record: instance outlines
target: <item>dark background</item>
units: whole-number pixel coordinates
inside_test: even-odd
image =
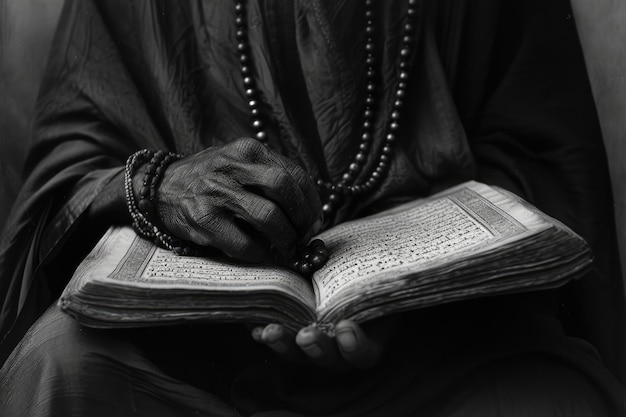
[[[39,86],[39,81],[44,70],[50,44],[63,0],[0,0],[0,230],[4,224],[13,200],[21,185],[21,167],[30,139],[30,130],[33,108]]]

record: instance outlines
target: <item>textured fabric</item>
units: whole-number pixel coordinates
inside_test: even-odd
[[[501,306],[498,319],[483,303],[477,309],[474,303],[461,304],[469,313],[459,320],[456,312],[441,308],[410,318],[417,335],[401,344],[391,344],[384,360],[375,368],[366,372],[339,374],[296,363],[285,363],[269,358],[239,356],[251,342],[244,331],[231,331],[228,347],[214,343],[216,338],[223,340],[225,334],[212,327],[195,326],[133,331],[96,330],[83,327],[55,307],[51,308],[31,329],[0,372],[0,402],[5,408],[3,417],[161,416],[411,416],[420,415],[448,417],[475,416],[597,416],[616,417],[623,411],[623,392],[599,363],[596,351],[584,341],[564,336],[557,321],[545,315],[522,313]],[[226,352],[237,359],[237,367],[229,366]]]
[[[460,416],[618,416],[623,409],[623,393],[601,366],[593,348],[581,340],[565,337],[556,321],[546,316],[518,316],[505,309],[499,320],[485,320],[476,309],[460,321],[448,312],[435,310],[438,325],[428,324],[433,316],[423,316],[411,322],[419,331],[419,336],[392,347],[381,364],[367,373],[335,374],[298,364],[267,360],[251,366],[252,358],[239,358],[239,375],[225,366],[225,349],[219,350],[211,336],[219,334],[215,329],[197,326],[134,332],[86,329],[53,306],[30,330],[0,373],[0,403],[8,416],[188,416],[284,415],[349,416],[399,416],[420,415],[453,417]],[[230,405],[210,392],[220,392],[228,399],[230,381],[234,381]],[[196,379],[189,384],[170,375],[188,375],[193,372]],[[237,346],[229,346],[232,354],[247,344],[242,338]],[[231,332],[232,341],[238,340],[244,333]],[[445,324],[450,332],[441,332],[436,328]]]
[[[570,226],[590,242],[597,260],[588,276],[559,292],[560,316],[569,334],[581,336],[596,345],[604,362],[617,376],[624,373],[624,303],[613,231],[610,188],[601,139],[574,27],[566,1],[431,0],[421,2],[410,84],[402,113],[402,126],[388,177],[372,196],[348,200],[333,220],[337,223],[472,178],[511,189]],[[64,9],[38,102],[34,144],[27,159],[25,184],[4,232],[0,249],[0,294],[4,297],[0,314],[2,361],[55,298],[86,251],[108,224],[107,218],[87,224],[84,213],[112,179],[117,178],[127,156],[145,147],[190,153],[253,133],[239,70],[232,0],[180,1],[70,0]],[[363,14],[361,1],[271,0],[250,2],[248,13],[251,49],[271,146],[298,162],[314,175],[336,180],[358,145],[365,80],[364,51]],[[390,109],[405,1],[377,2],[376,16],[379,23],[380,107]],[[384,120],[377,121],[377,144],[381,144]],[[570,366],[585,366],[584,351]],[[565,352],[555,346],[551,353],[557,358]],[[540,308],[532,302],[526,306],[529,311]]]

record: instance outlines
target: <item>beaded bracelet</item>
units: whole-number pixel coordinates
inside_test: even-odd
[[[166,167],[172,162],[183,157],[182,155],[163,151],[154,152],[147,149],[143,149],[132,154],[126,161],[124,180],[126,202],[132,221],[132,226],[139,235],[148,239],[154,240],[157,245],[173,251],[180,255],[195,255],[194,249],[182,241],[163,231],[157,226],[158,218],[155,205],[157,190]],[[133,177],[137,168],[149,162],[144,176],[142,189],[140,193],[140,200],[137,204],[133,189]]]
[[[157,245],[173,251],[177,254],[186,256],[206,254],[211,253],[206,249],[197,247],[188,242],[178,239],[163,231],[157,225],[159,221],[156,208],[156,202],[158,189],[165,170],[169,164],[183,157],[183,155],[164,151],[155,152],[147,149],[143,149],[132,154],[126,161],[124,178],[125,196],[128,210],[132,219],[132,225],[135,231],[141,236],[154,241]],[[315,239],[295,257],[287,262],[288,267],[306,277],[310,277],[314,271],[324,265],[328,258],[328,250],[321,240]],[[133,178],[137,169],[148,162],[143,180],[139,203],[134,195]]]

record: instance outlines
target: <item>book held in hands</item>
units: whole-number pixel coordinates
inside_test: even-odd
[[[546,215],[510,192],[471,181],[451,188],[430,197],[416,200],[375,215],[340,224],[318,235],[327,245],[330,255],[326,264],[309,279],[287,269],[274,266],[238,263],[228,259],[178,256],[141,238],[129,227],[111,227],[78,268],[59,300],[62,309],[86,325],[94,327],[134,327],[177,324],[195,321],[278,323],[295,330],[312,324],[332,334],[334,324],[343,319],[351,319],[362,322],[388,314],[467,299],[557,287],[584,274],[593,259],[590,249],[584,240],[560,222]]]

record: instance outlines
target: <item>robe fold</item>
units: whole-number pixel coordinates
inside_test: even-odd
[[[518,0],[426,0],[419,2],[409,83],[401,114],[401,127],[388,175],[371,195],[347,199],[331,221],[337,223],[433,192],[470,178],[510,189],[571,227],[589,242],[595,254],[595,264],[587,276],[558,290],[555,313],[568,333],[593,343],[610,372],[623,380],[626,362],[624,293],[616,249],[610,185],[602,140],[573,18],[567,1]],[[126,157],[141,148],[162,149],[188,154],[254,134],[241,76],[237,48],[234,4],[231,0],[189,1],[68,0],[63,10],[38,100],[33,146],[26,161],[24,185],[3,232],[0,250],[0,363],[59,294],[71,272],[108,224],[106,218],[93,225],[83,219],[90,205],[112,179],[121,174]],[[300,164],[314,176],[337,181],[358,147],[366,81],[363,1],[262,0],[250,2],[246,9],[253,69],[271,147]],[[376,119],[373,150],[382,144],[388,114],[395,96],[405,1],[375,1],[378,85],[377,98],[381,116]],[[366,176],[374,162],[370,161],[361,175]]]

